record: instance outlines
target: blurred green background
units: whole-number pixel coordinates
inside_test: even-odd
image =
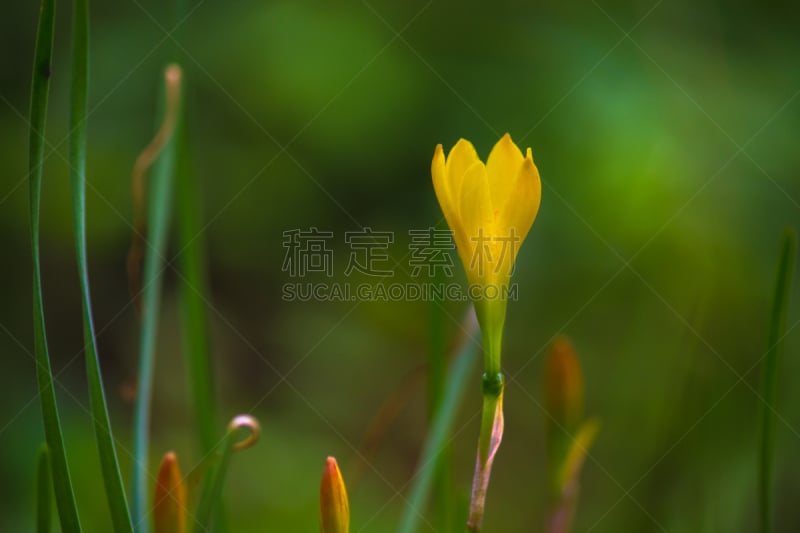
[[[403,381],[425,362],[430,306],[420,302],[282,302],[283,231],[314,226],[335,233],[334,274],[344,280],[344,232],[367,226],[398,235],[389,253],[404,265],[409,229],[427,228],[441,220],[428,169],[435,144],[469,138],[483,157],[506,130],[522,147],[531,146],[543,180],[542,208],[518,259],[519,300],[509,305],[504,362],[508,376],[505,439],[497,459],[488,499],[486,531],[540,531],[546,491],[541,369],[548,341],[560,331],[572,337],[585,368],[588,414],[602,418],[602,431],[585,469],[575,531],[752,532],[756,527],[759,358],[763,357],[782,228],[798,224],[800,91],[798,11],[790,2],[591,1],[587,2],[329,2],[269,1],[191,2],[180,28],[170,1],[92,1],[92,61],[88,166],[89,260],[101,358],[116,433],[125,448],[130,444],[131,389],[135,387],[138,325],[128,295],[124,261],[131,238],[130,170],[139,151],[150,141],[156,121],[160,70],[177,53],[186,71],[189,131],[194,169],[202,195],[212,303],[208,310],[221,424],[237,412],[253,412],[264,424],[263,440],[235,458],[225,496],[231,531],[316,531],[318,484],[326,454],[336,455],[349,482],[354,531],[394,532],[425,433],[426,387]],[[6,4],[0,23],[0,156],[0,246],[3,256],[0,284],[0,487],[0,531],[32,531],[34,452],[43,438],[32,357],[31,271],[27,203],[27,106],[38,3]],[[69,454],[86,531],[110,530],[87,401],[66,161],[69,79],[69,4],[59,4],[48,139],[58,150],[45,163],[42,236],[45,307]],[[153,431],[153,459],[174,448],[186,471],[200,459],[183,375],[175,273],[168,269],[159,341]],[[800,530],[800,387],[800,332],[790,330],[781,372],[777,432],[777,528],[781,532]],[[478,367],[456,424],[454,465],[461,498],[467,498],[478,430]],[[360,456],[364,434],[380,404],[400,386],[409,401],[367,466]],[[447,334],[454,339],[466,307],[448,303]],[[793,289],[789,328],[800,319],[797,288]],[[127,475],[131,459],[123,447],[119,454]]]

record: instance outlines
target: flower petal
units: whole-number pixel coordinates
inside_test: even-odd
[[[455,237],[457,235],[463,233],[461,222],[459,218],[459,204],[456,185],[460,190],[460,183],[454,184],[449,178],[447,171],[444,153],[440,143],[436,148],[433,158],[431,168],[432,179],[436,196],[446,220]]]
[[[462,138],[457,141],[447,156],[446,167],[448,178],[452,184],[460,184],[463,177],[467,170],[480,159],[472,143]],[[461,187],[455,186],[452,191],[457,194]]]
[[[516,257],[516,253],[531,227],[537,215],[541,200],[541,182],[538,170],[533,161],[530,149],[528,149],[521,168],[512,181],[512,192],[505,205],[501,210],[502,222],[497,222],[504,226],[507,235],[513,227],[514,234],[517,238],[513,256]]]
[[[453,189],[447,175],[446,168],[446,163],[442,145],[438,144],[435,150],[431,166],[431,172],[434,189],[438,200],[446,219],[450,223],[455,217],[457,210],[454,201]]]
[[[507,132],[494,146],[488,158],[486,165],[492,204],[495,209],[501,209],[506,205],[513,194],[514,181],[519,172],[524,160],[523,155]]]
[[[461,257],[469,276],[476,266],[475,261],[475,254],[476,246],[487,243],[493,234],[494,217],[489,196],[489,187],[485,165],[478,159],[465,173],[462,181],[460,195],[459,216],[462,226],[461,235],[456,234],[456,241]],[[476,279],[470,279],[474,283]]]

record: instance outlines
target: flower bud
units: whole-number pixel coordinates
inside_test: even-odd
[[[494,146],[485,162],[480,159],[473,145],[465,139],[460,139],[446,155],[441,144],[436,147],[431,166],[432,183],[441,209],[450,228],[468,280],[483,338],[484,358],[484,370],[491,375],[501,371],[501,343],[511,278],[517,254],[537,215],[541,199],[541,180],[530,149],[523,153],[507,133]]]
[[[186,533],[186,490],[175,452],[168,452],[163,458],[159,469],[154,496],[154,533]]]
[[[335,458],[328,456],[322,478],[320,490],[320,533],[349,533],[350,514],[348,498],[344,481]]]
[[[582,421],[584,405],[584,387],[581,366],[571,342],[565,337],[558,337],[553,343],[548,356],[545,369],[544,396],[545,407],[555,424],[562,426],[562,430],[573,432]]]

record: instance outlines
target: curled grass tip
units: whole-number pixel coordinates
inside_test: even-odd
[[[260,437],[261,429],[259,422],[253,417],[249,415],[244,414],[235,416],[229,423],[227,429],[229,434],[234,434],[243,430],[249,431],[247,437],[242,440],[232,443],[232,451],[240,451],[251,447],[256,444]]]

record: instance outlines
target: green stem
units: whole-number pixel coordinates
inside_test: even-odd
[[[507,301],[501,300],[490,300],[484,299],[475,302],[475,310],[480,327],[484,357],[484,369],[487,375],[493,376],[501,373],[502,339],[506,314]]]
[[[481,531],[485,509],[485,504],[494,458],[502,440],[504,425],[502,406],[504,383],[503,375],[498,373],[493,375],[484,374],[482,383],[483,391],[482,416],[478,447],[467,526],[470,531]]]
[[[796,251],[796,233],[791,229],[787,229],[784,234],[768,338],[768,347],[762,373],[762,396],[760,459],[759,481],[760,493],[760,521],[762,533],[772,533],[774,529],[774,519],[773,515],[774,495],[775,406],[779,363],[783,349],[783,339],[785,335],[789,295]]]

